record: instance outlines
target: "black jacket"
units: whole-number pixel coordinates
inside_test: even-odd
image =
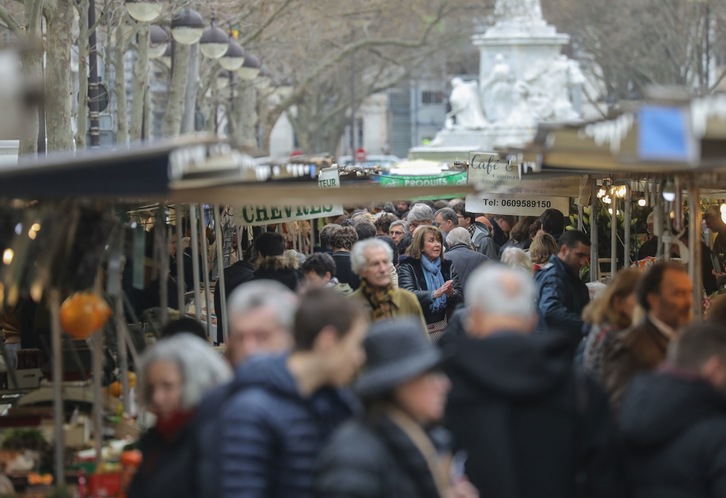
[[[551,265],[535,273],[535,278],[539,293],[538,309],[547,331],[565,335],[576,346],[580,341],[585,333],[582,312],[584,308],[589,302],[589,291],[585,283],[566,266],[556,254],[550,258]]]
[[[623,484],[624,470],[621,463],[621,454],[615,440],[616,432],[608,407],[606,396],[594,381],[574,374],[569,342],[559,336],[548,334],[526,335],[504,331],[482,339],[444,335],[443,347],[455,355],[445,367],[452,384],[446,411],[445,425],[453,434],[455,450],[465,450],[468,454],[466,473],[482,497],[513,498],[576,498],[576,474],[586,470],[588,492],[581,495],[593,498],[611,498],[628,496]]]
[[[442,261],[441,270],[444,281],[454,280],[454,294],[447,297],[447,305],[446,310],[434,313],[430,309],[430,305],[433,303],[432,294],[436,289],[428,289],[421,261],[407,257],[400,265],[398,269],[399,287],[412,292],[416,295],[421,305],[426,323],[431,324],[446,319],[463,300],[463,292],[458,273],[454,270],[452,261],[446,260]]]
[[[451,247],[444,255],[445,259],[452,261],[454,271],[458,274],[462,289],[466,289],[466,283],[470,274],[481,265],[489,261],[488,257],[471,249],[464,244],[458,244]]]
[[[641,498],[720,498],[726,496],[726,395],[706,382],[697,378],[669,372],[657,372],[636,377],[624,398],[620,419],[625,441],[634,489],[634,497]]]
[[[315,498],[390,498],[394,497],[409,498],[439,498],[439,494],[433,477],[423,458],[422,454],[403,431],[387,417],[383,416],[377,421],[354,420],[345,424],[338,430],[322,453],[318,461],[318,469],[315,487]]]
[[[346,283],[350,285],[353,290],[357,290],[360,285],[360,277],[352,271],[351,258],[350,252],[344,251],[340,251],[332,254],[336,264],[336,277],[340,283]]]
[[[209,496],[259,498],[299,498],[311,496],[316,458],[334,429],[353,414],[352,398],[345,396],[345,392],[324,387],[309,397],[302,397],[298,392],[296,383],[286,366],[286,356],[260,356],[249,360],[236,370],[232,383],[224,389],[235,391],[232,397],[223,404],[216,419],[215,437],[208,438],[199,461],[205,468],[199,481]],[[209,486],[219,486],[213,492]]]
[[[200,495],[193,479],[193,471],[196,461],[195,449],[192,435],[194,430],[194,420],[190,420],[186,425],[179,430],[177,437],[170,441],[166,440],[153,428],[144,433],[139,441],[138,446],[143,456],[143,462],[137,470],[127,491],[127,497],[132,498],[194,498]]]
[[[277,281],[296,292],[300,280],[300,276],[297,267],[297,261],[284,255],[282,256],[273,256],[262,259],[258,264],[257,268],[254,272],[253,280],[272,280]]]
[[[224,269],[225,293],[225,300],[227,300],[233,291],[240,285],[253,279],[255,269],[253,265],[243,260],[241,260]],[[218,320],[221,320],[221,302],[219,288],[219,281],[217,280],[214,286],[214,309]],[[217,328],[218,333],[217,342],[219,343],[223,342],[222,329],[221,324]]]

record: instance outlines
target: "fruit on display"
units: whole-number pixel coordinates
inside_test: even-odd
[[[68,297],[62,304],[60,310],[60,319],[63,330],[75,339],[85,339],[91,336],[95,332],[103,327],[112,314],[111,309],[104,299],[95,294],[88,292],[78,292]]]

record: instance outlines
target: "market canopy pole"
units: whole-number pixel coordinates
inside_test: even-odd
[[[62,347],[60,317],[60,293],[58,289],[52,288],[49,293],[48,305],[51,317],[52,353],[53,358],[52,367],[52,384],[54,431],[54,473],[57,487],[65,475],[64,456],[65,452],[64,435],[64,409],[62,391],[63,368],[62,357]]]
[[[630,181],[626,181],[626,189],[624,205],[624,237],[623,241],[624,245],[624,251],[623,268],[629,268],[631,261],[630,257],[631,241],[630,242],[631,235],[632,201],[632,190]]]
[[[600,271],[598,251],[598,227],[597,223],[598,209],[598,200],[595,194],[597,190],[597,181],[592,179],[593,187],[590,198],[590,238],[591,242],[590,259],[590,282],[599,282],[600,278]]]
[[[200,220],[199,227],[203,250],[202,264],[204,291],[204,298],[206,309],[205,317],[206,319],[207,338],[210,336],[211,328],[211,319],[212,305],[210,295],[209,261],[208,260],[209,248],[208,239],[206,235],[206,229],[204,204],[199,204]]]
[[[191,238],[190,242],[191,246],[192,268],[193,274],[192,278],[195,312],[195,316],[197,320],[201,322],[201,297],[200,290],[199,267],[199,241],[197,204],[191,204],[190,207],[189,225]],[[184,252],[182,252],[181,257],[184,257]]]
[[[701,267],[702,257],[702,248],[700,235],[702,218],[702,212],[700,208],[699,189],[695,182],[690,182],[688,190],[689,216],[689,242],[691,258],[688,267],[689,275],[693,283],[694,319],[701,319],[703,314],[703,288]]]
[[[221,315],[218,319],[218,328],[221,322],[223,337],[223,341],[227,344],[228,336],[228,321],[224,272],[224,267],[222,243],[221,217],[219,211],[219,205],[213,205],[213,216],[215,228],[216,247],[218,267],[218,291],[220,295],[220,308]]]
[[[177,254],[175,255],[176,263],[177,285],[178,307],[179,314],[181,317],[185,309],[185,283],[183,262],[183,258],[179,256],[179,247],[181,247],[181,242],[183,238],[183,205],[179,204],[175,204],[175,222],[177,246]]]

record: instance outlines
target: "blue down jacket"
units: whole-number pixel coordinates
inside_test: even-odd
[[[535,277],[539,293],[538,310],[546,330],[564,335],[570,340],[575,347],[583,337],[584,329],[584,323],[582,317],[582,311],[589,301],[589,292],[585,283],[566,266],[557,256],[553,255],[550,259],[549,265],[536,273]]]
[[[222,403],[210,397],[209,406],[221,404],[213,424],[207,423],[203,433],[197,434],[202,440],[200,487],[211,493],[207,496],[231,497],[298,498],[311,496],[316,458],[330,435],[339,424],[353,415],[354,399],[346,392],[328,388],[320,389],[310,397],[304,398],[298,392],[296,384],[286,365],[287,356],[263,356],[251,359],[237,369],[231,384],[220,389],[216,396],[229,397]]]

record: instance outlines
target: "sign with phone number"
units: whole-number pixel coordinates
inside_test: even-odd
[[[552,208],[557,209],[563,213],[569,213],[569,198],[565,197],[535,196],[526,195],[494,194],[479,193],[468,195],[466,199],[466,207],[468,212],[507,215],[536,216],[541,215],[544,210]]]

